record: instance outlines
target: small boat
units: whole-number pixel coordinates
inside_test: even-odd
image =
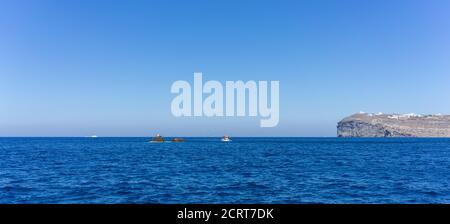
[[[155,143],[161,143],[165,141],[163,137],[159,134],[158,133],[155,137],[154,136],[150,142]]]
[[[186,141],[182,138],[174,138],[173,137],[172,142],[183,142]]]
[[[232,141],[229,136],[225,135],[226,136],[222,136],[224,137],[220,140],[224,142],[228,142]]]

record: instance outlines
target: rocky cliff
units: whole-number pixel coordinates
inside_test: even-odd
[[[450,115],[428,115],[406,114],[384,114],[358,113],[345,118],[338,123],[337,128],[337,133],[338,137],[450,137]]]

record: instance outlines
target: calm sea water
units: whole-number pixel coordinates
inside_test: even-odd
[[[0,203],[450,203],[450,139],[349,139],[327,138],[234,138],[232,142],[220,142],[218,138],[189,138],[183,143],[148,143],[146,138],[0,138]]]

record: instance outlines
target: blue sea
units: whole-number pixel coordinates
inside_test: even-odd
[[[149,143],[147,138],[0,138],[0,203],[450,203],[450,139],[380,138],[360,138],[356,139],[336,138],[233,138],[233,142],[221,142],[219,138],[188,138],[182,143]]]

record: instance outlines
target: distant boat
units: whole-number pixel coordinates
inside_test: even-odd
[[[225,135],[226,136],[222,136],[224,137],[220,140],[224,142],[228,142],[232,141],[229,136]]]
[[[95,135],[93,135],[89,137],[93,138],[97,138],[99,136]]]
[[[182,138],[174,138],[173,137],[172,142],[183,142],[186,141]]]
[[[159,134],[158,133],[155,137],[154,136],[150,142],[155,143],[161,143],[165,141],[163,137]]]

